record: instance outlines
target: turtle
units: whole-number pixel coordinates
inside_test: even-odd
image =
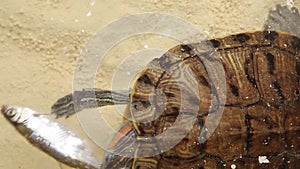
[[[214,168],[295,168],[300,164],[300,38],[283,32],[275,31],[257,31],[232,35],[199,43],[178,45],[172,48],[162,56],[151,61],[140,74],[134,86],[130,92],[102,90],[89,90],[77,91],[58,100],[52,107],[52,111],[58,115],[71,114],[86,108],[117,104],[128,104],[131,115],[132,121],[126,121],[120,131],[126,138],[119,135],[114,138],[110,147],[110,152],[123,152],[124,156],[108,152],[102,168],[150,169],[187,168],[191,169]],[[213,75],[209,74],[207,70],[207,65],[218,61],[225,71],[226,99],[223,103],[220,98],[222,94],[218,92],[219,82],[211,80]],[[208,129],[210,124],[206,124],[209,116],[214,116],[222,108],[221,118],[212,134]],[[169,149],[163,147],[179,137],[182,139]],[[199,52],[206,44],[212,44],[214,50]],[[162,141],[160,135],[169,130],[168,139]],[[165,150],[160,153],[155,152]]]
[[[131,120],[126,120],[116,136],[112,140],[101,168],[106,169],[223,169],[241,168],[245,169],[264,168],[296,169],[300,164],[300,38],[285,32],[272,30],[263,30],[236,34],[191,44],[181,44],[172,48],[160,57],[153,60],[142,70],[131,90],[127,91],[114,91],[98,89],[91,89],[73,92],[57,100],[52,107],[52,112],[59,116],[69,116],[84,109],[109,105],[127,104]],[[215,74],[224,75],[225,82],[216,80]],[[213,71],[220,69],[224,71]]]

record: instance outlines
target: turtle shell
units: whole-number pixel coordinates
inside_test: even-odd
[[[300,164],[300,55],[300,39],[289,34],[273,31],[257,31],[259,32],[237,34],[218,39],[214,39],[204,42],[185,45],[179,45],[171,49],[161,57],[153,60],[142,72],[138,78],[132,91],[130,109],[134,123],[133,124],[140,146],[137,150],[133,168],[144,169],[191,168],[195,169],[206,168],[297,168]],[[221,82],[212,81],[215,72],[208,73],[208,66],[214,65],[215,62],[223,66],[225,81]],[[209,117],[218,118],[222,109],[222,115],[214,130],[210,130],[210,125],[214,125],[214,121],[208,121]],[[168,140],[179,139],[183,134],[183,138],[176,145],[168,149]],[[157,139],[160,135],[169,130],[168,138],[164,141]],[[222,83],[226,85],[226,93],[220,93],[218,89]],[[214,47],[208,50],[203,50],[209,43]],[[155,150],[167,150],[159,154],[155,154]],[[156,155],[149,157],[142,157],[152,153]],[[226,95],[225,101],[219,98]]]

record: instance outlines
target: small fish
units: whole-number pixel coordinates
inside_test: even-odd
[[[68,165],[72,167],[83,169],[101,169],[101,164],[96,158],[92,156],[82,140],[73,133],[65,128],[62,124],[58,123],[51,119],[29,108],[3,105],[1,111],[4,115],[16,128],[20,133],[24,136],[34,145],[53,157],[57,160]]]

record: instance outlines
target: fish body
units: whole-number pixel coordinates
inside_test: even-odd
[[[72,167],[83,169],[97,169],[101,168],[101,163],[94,157],[91,154],[87,147],[82,140],[64,126],[47,117],[47,115],[43,115],[29,108],[14,106],[9,106],[3,105],[1,111],[4,115],[16,128],[22,135],[26,137],[28,141],[53,157],[57,160],[68,165]]]

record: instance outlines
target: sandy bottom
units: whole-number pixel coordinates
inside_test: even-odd
[[[126,1],[114,0],[91,1],[59,0],[1,0],[0,5],[0,64],[0,104],[10,104],[30,107],[41,112],[48,113],[52,104],[60,97],[72,91],[74,72],[78,57],[89,38],[101,28],[118,19],[128,15],[146,12],[160,12],[179,17],[191,23],[209,38],[224,36],[230,34],[247,31],[261,30],[269,9],[274,8],[276,3],[285,4],[285,0],[255,0],[249,1],[229,0],[180,0],[175,2],[170,0],[154,0],[150,3],[144,0],[137,1],[131,0]],[[96,87],[106,89],[129,89],[132,76],[152,57],[141,58],[138,54],[146,49],[155,49],[166,50],[179,42],[173,39],[151,34],[143,34],[123,39],[121,43],[116,43],[111,50],[105,49],[107,53],[99,65],[95,82]],[[19,168],[24,169],[58,169],[62,167],[57,161],[40,151],[29,143],[0,115],[0,168],[11,169]],[[93,143],[83,131],[76,117],[58,120],[66,125],[89,143],[94,150],[96,156],[102,160],[103,150]],[[92,116],[102,116],[112,127],[117,128],[121,123],[121,114],[123,107],[119,109],[110,107],[101,109],[101,113]],[[92,134],[100,136],[104,141],[108,140],[105,132],[97,133],[102,130],[100,123]],[[89,117],[91,124],[97,123],[97,118]],[[95,49],[105,44],[89,44]],[[113,30],[117,35],[123,28]],[[93,130],[93,125],[87,127]],[[300,7],[299,2],[296,6]]]

